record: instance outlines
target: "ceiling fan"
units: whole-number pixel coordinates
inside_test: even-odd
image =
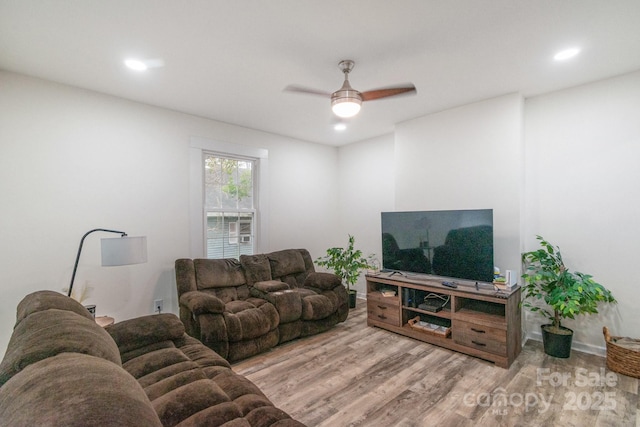
[[[344,83],[340,89],[332,93],[303,87],[294,85],[289,85],[284,89],[288,91],[330,97],[333,112],[338,116],[344,118],[355,116],[360,110],[362,101],[369,101],[404,94],[416,93],[416,87],[412,84],[407,84],[403,86],[376,89],[364,92],[360,92],[352,88],[348,80],[348,76],[355,64],[353,60],[343,60],[338,65],[345,77]]]

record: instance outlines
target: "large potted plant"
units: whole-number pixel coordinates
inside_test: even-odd
[[[573,330],[562,326],[561,321],[567,318],[574,319],[576,315],[598,313],[597,308],[598,304],[602,302],[617,303],[610,291],[594,280],[591,275],[578,272],[572,272],[565,266],[559,247],[553,245],[540,236],[536,236],[541,245],[540,249],[522,254],[524,273],[522,277],[524,281],[523,292],[524,298],[522,304],[533,312],[537,312],[550,320],[550,324],[541,325],[543,342],[545,353],[555,357],[568,358],[570,354]],[[541,299],[546,305],[539,305]]]
[[[327,248],[326,255],[317,259],[316,264],[320,266],[326,267],[339,277],[346,286],[349,296],[350,308],[354,308],[356,301],[356,290],[352,290],[351,286],[355,285],[362,270],[373,267],[367,259],[363,257],[361,250],[353,248],[355,240],[353,236],[349,234],[348,245],[346,248],[339,247]]]

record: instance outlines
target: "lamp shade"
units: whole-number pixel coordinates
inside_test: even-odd
[[[353,117],[360,111],[361,107],[361,100],[354,98],[344,98],[337,100],[333,101],[332,109],[335,114],[340,117],[345,118]]]
[[[143,263],[147,262],[147,247],[146,236],[131,237],[124,236],[119,238],[105,238],[101,239],[102,266],[117,266]]]
[[[355,116],[361,110],[362,94],[351,87],[345,75],[345,80],[342,87],[331,95],[331,100],[332,110],[338,117],[347,118]]]

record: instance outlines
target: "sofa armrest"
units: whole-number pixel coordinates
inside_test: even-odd
[[[342,282],[339,276],[331,273],[319,272],[311,272],[306,278],[303,285],[306,288],[325,290],[332,290],[338,286],[342,285]]]
[[[179,304],[183,305],[189,309],[194,315],[207,314],[224,314],[225,306],[224,302],[215,296],[201,291],[190,291],[181,295],[179,299]]]

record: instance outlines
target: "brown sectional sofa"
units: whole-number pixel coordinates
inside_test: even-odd
[[[338,276],[328,273],[316,272],[309,252],[305,249],[289,249],[265,254],[243,255],[238,259],[180,259],[175,262],[176,278],[181,318],[188,334],[200,340],[229,361],[236,361],[268,350],[278,344],[298,338],[323,332],[347,318],[349,309],[347,292]]]
[[[0,426],[137,426],[215,426],[238,427],[261,426],[286,427],[303,425],[275,407],[255,385],[245,378],[233,372],[228,362],[198,341],[186,334],[182,322],[173,314],[152,315],[116,323],[104,329],[97,325],[87,310],[74,300],[53,291],[42,291],[27,295],[17,307],[17,321],[4,358],[0,364]]]

